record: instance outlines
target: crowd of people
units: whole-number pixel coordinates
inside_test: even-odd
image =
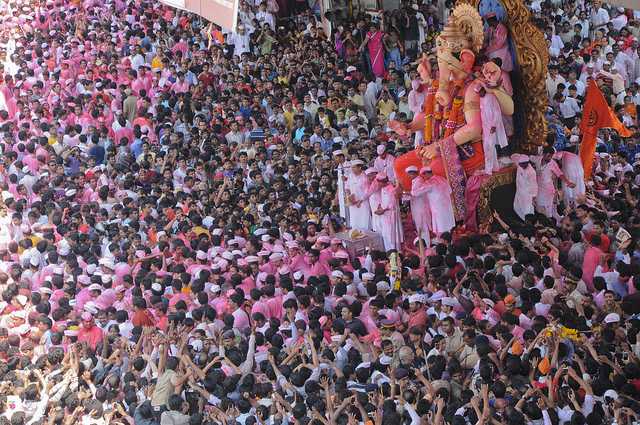
[[[528,0],[533,19],[547,38],[551,60],[547,79],[549,139],[534,168],[524,156],[512,158],[540,188],[515,205],[520,221],[495,215],[491,224],[471,233],[455,220],[446,182],[428,167],[407,169],[415,190],[401,192],[395,176],[394,158],[414,148],[415,139],[389,130],[389,120],[412,120],[418,85],[417,59],[434,51],[434,36],[446,21],[452,2],[404,1],[391,11],[367,14],[341,7],[319,20],[318,5],[304,1],[241,1],[237,28],[231,33],[188,13],[146,0],[0,0],[0,425],[75,424],[181,425],[191,424],[298,425],[390,424],[629,425],[640,423],[640,245],[640,163],[637,127],[640,75],[640,12],[584,0]],[[626,139],[609,130],[600,131],[593,177],[585,184],[569,172],[582,136],[579,127],[586,85],[595,78],[617,115],[634,134]],[[380,234],[383,243],[355,253],[342,236],[355,230]]]

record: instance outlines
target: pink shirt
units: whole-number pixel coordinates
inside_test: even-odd
[[[103,334],[102,330],[98,327],[94,325],[89,329],[82,327],[78,332],[78,342],[87,342],[90,347],[95,350],[98,343],[102,340]]]
[[[232,314],[234,318],[234,327],[241,331],[242,331],[250,327],[250,323],[249,318],[246,312],[240,308],[237,308]]]

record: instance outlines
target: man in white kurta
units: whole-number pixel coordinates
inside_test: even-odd
[[[377,171],[373,168],[369,168],[364,172],[367,178],[368,186],[366,196],[367,202],[369,203],[370,211],[372,212],[376,211],[380,207],[381,209],[380,186],[376,179]],[[371,229],[375,232],[380,233],[382,226],[382,221],[381,216],[372,213],[371,220]]]
[[[385,145],[378,145],[377,148],[378,157],[374,161],[373,167],[380,173],[385,173],[388,177],[389,181],[393,184],[396,182],[394,165],[395,161],[395,157],[388,153]]]
[[[538,189],[536,171],[530,163],[528,155],[518,154],[514,154],[510,157],[517,166],[516,179],[516,190],[513,207],[516,214],[524,221],[526,216],[534,213],[534,200],[538,193]]]
[[[412,196],[418,196],[426,194],[428,202],[431,218],[431,230],[438,236],[445,232],[449,232],[455,225],[455,220],[453,207],[451,199],[451,187],[445,178],[433,174],[431,167],[422,167],[420,171],[420,177],[425,182],[415,189],[415,192],[412,187]]]
[[[384,245],[386,251],[393,250],[400,250],[403,239],[403,233],[401,223],[400,207],[398,201],[398,190],[389,180],[385,173],[378,173],[375,180],[381,185],[380,196],[380,204],[373,214],[380,216],[382,228],[380,232],[383,238]]]
[[[345,183],[348,177],[349,172],[348,165],[345,161],[344,153],[341,150],[333,151],[334,160],[336,164],[337,174],[337,196],[338,200],[340,217],[344,219],[346,223],[349,223],[348,209],[347,207],[346,198]]]
[[[368,180],[363,171],[363,162],[360,160],[351,161],[351,172],[348,178],[346,188],[346,194],[349,207],[349,224],[351,229],[368,230],[371,226],[371,212],[368,200],[366,199],[369,186]]]
[[[559,178],[572,188],[576,185],[569,181],[553,158],[556,149],[547,146],[544,150],[542,157],[534,158],[536,165],[538,189],[538,193],[536,197],[536,210],[540,213],[550,218],[559,218],[556,210],[554,206],[555,202],[556,187],[554,178]]]
[[[416,229],[419,238],[424,239],[426,247],[430,247],[430,229],[432,220],[431,217],[430,208],[426,192],[420,193],[420,189],[426,184],[424,178],[418,175],[418,168],[415,166],[411,166],[406,169],[408,176],[412,179],[411,198],[410,203],[411,213]]]
[[[586,194],[586,188],[584,180],[584,169],[580,157],[572,152],[562,151],[555,153],[553,158],[560,161],[562,171],[567,178],[576,185],[573,188],[566,184],[563,185],[563,198],[566,205],[570,208],[574,208],[582,202]]]

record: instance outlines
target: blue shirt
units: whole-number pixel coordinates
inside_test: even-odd
[[[89,150],[89,156],[93,157],[97,165],[104,164],[105,150],[102,146],[98,145],[93,145]]]
[[[141,153],[142,151],[142,143],[143,145],[142,139],[135,139],[131,145],[130,144],[130,149],[136,159]]]
[[[622,282],[618,280],[612,283],[612,289],[616,294],[617,296],[621,298],[625,297],[628,293],[628,286],[626,282]]]

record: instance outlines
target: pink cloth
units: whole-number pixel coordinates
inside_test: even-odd
[[[486,49],[486,53],[489,58],[500,58],[502,62],[501,68],[507,72],[511,72],[513,69],[513,62],[509,47],[508,39],[509,37],[507,27],[501,23],[498,23],[496,27],[488,29],[487,34],[488,45]]]
[[[491,93],[487,93],[480,97],[480,107],[482,122],[482,138],[485,163],[485,173],[490,175],[500,169],[497,155],[496,146],[506,147],[508,143],[503,122],[503,118],[497,97]]]
[[[382,40],[384,36],[384,32],[380,31],[376,31],[375,33],[369,32],[366,34],[369,39],[367,46],[369,54],[369,58],[373,74],[377,77],[382,77],[385,72],[384,58],[385,59],[384,49]]]
[[[478,231],[477,214],[477,208],[480,197],[480,190],[482,185],[490,177],[484,173],[480,175],[473,175],[467,180],[465,194],[465,199],[467,207],[465,218],[465,228],[471,231]]]
[[[81,327],[78,332],[78,337],[77,342],[86,342],[94,351],[98,343],[102,340],[103,334],[102,330],[98,326],[93,325],[90,329],[86,329],[85,327]]]
[[[604,252],[599,248],[595,246],[591,246],[585,251],[582,270],[583,272],[582,278],[590,292],[593,292],[594,288],[593,285],[593,281],[594,275],[596,268],[600,263],[604,254]]]
[[[395,249],[400,250],[404,237],[404,233],[401,224],[400,210],[396,192],[396,188],[390,184],[381,189],[381,206],[383,210],[387,210],[380,216],[383,225],[381,232],[383,238],[384,246],[386,251]]]

